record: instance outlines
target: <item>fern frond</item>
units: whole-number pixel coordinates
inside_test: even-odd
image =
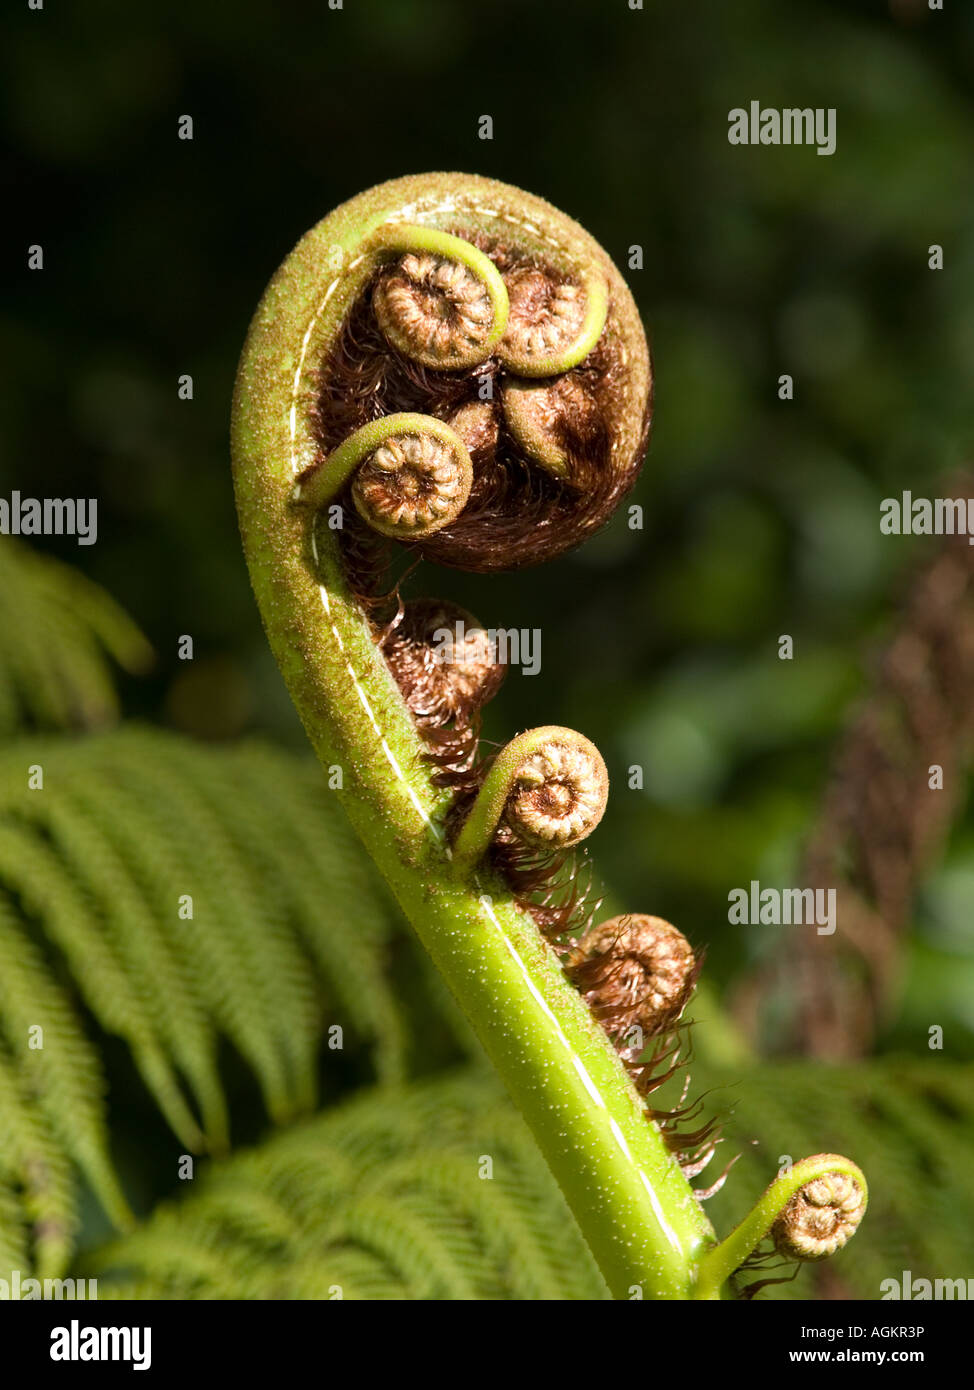
[[[28,1230],[23,1211],[15,1187],[18,1175],[12,1161],[12,1154],[5,1154],[4,1145],[10,1141],[0,1141],[0,1277],[9,1280],[13,1270],[26,1270],[31,1267],[32,1257],[29,1248]],[[0,1077],[0,1095],[2,1095],[3,1081]],[[48,1277],[58,1277],[56,1273]]]
[[[210,885],[219,886],[219,912],[234,925],[233,945],[250,970],[251,990],[247,1013],[248,1030],[261,1015],[271,1054],[285,1063],[281,1090],[273,1093],[268,1073],[268,1099],[276,1104],[281,1120],[314,1108],[316,1099],[315,1064],[321,1020],[308,962],[293,929],[289,899],[275,861],[266,848],[268,817],[264,808],[235,796],[218,766],[205,766],[192,745],[174,739],[169,745],[169,756],[145,768],[160,793],[158,805],[170,800],[183,811],[182,831],[195,843],[199,878],[205,881],[203,898],[205,911]],[[141,775],[143,764],[120,753],[118,764]],[[196,934],[204,933],[208,923],[196,913]]]
[[[6,1048],[0,1047],[0,1189],[5,1195],[0,1207],[0,1246],[15,1263],[0,1268],[0,1277],[8,1279],[15,1268],[25,1274],[34,1266],[40,1278],[62,1276],[68,1266],[77,1225],[76,1195],[70,1163],[37,1107],[32,1103],[28,1088]]]
[[[113,1222],[124,1227],[133,1221],[109,1159],[107,1133],[102,1109],[97,1059],[61,989],[52,981],[44,963],[28,937],[18,928],[6,898],[0,893],[0,1026],[27,1090],[43,1112],[49,1126],[85,1174]]]
[[[144,1229],[112,1244],[89,1262],[106,1293],[135,1287],[148,1297],[184,1297],[191,1279],[199,1296],[245,1298],[604,1298],[608,1293],[584,1242],[529,1133],[492,1078],[473,1072],[404,1090],[384,1088],[305,1123],[213,1169],[200,1182],[198,1191],[156,1212]],[[495,1178],[480,1177],[478,1165],[483,1154],[493,1157]],[[532,1220],[519,1221],[521,1200],[532,1210]],[[541,1232],[558,1232],[554,1239],[541,1239]]]
[[[169,879],[168,895],[151,893],[151,864],[156,847],[153,839],[142,834],[138,803],[130,802],[123,789],[109,778],[93,776],[79,759],[79,767],[66,771],[57,809],[51,819],[63,848],[70,849],[73,868],[97,902],[101,920],[129,979],[136,985],[156,1032],[190,1084],[199,1107],[207,1146],[222,1153],[228,1145],[228,1115],[216,1063],[216,1032],[187,959],[186,936],[194,928],[178,918],[178,901]],[[193,1147],[199,1146],[196,1134],[188,1136]]]
[[[383,963],[390,935],[383,925],[389,914],[389,900],[378,888],[356,837],[344,816],[331,816],[326,894],[322,896],[322,846],[319,829],[319,810],[324,793],[318,767],[309,767],[310,776],[289,777],[281,756],[260,745],[250,745],[227,771],[242,804],[262,808],[266,843],[282,895],[288,896],[301,939],[333,992],[342,1012],[365,1035],[375,1039],[375,1064],[381,1080],[398,1081],[405,1077],[407,1040],[402,1013]],[[335,932],[334,919],[354,922],[353,931]],[[425,968],[425,953],[418,953]]]
[[[3,536],[0,540],[0,588],[12,620],[0,626],[0,734],[10,734],[23,726],[45,729],[94,728],[115,722],[119,712],[110,660],[130,672],[145,670],[152,661],[152,650],[134,623],[104,591],[70,566],[31,550],[27,545]]]
[[[148,1003],[140,994],[101,928],[98,905],[70,875],[70,868],[31,826],[21,826],[0,817],[0,880],[21,903],[24,911],[41,924],[44,936],[60,950],[87,1004],[106,1030],[126,1040],[146,1084],[171,1127],[188,1147],[202,1143],[202,1136],[180,1090],[175,1071],[166,1056],[164,1045],[151,1023]],[[0,771],[0,790],[5,781]]]
[[[406,1072],[406,1019],[388,964],[391,944],[411,950],[389,900],[372,886],[358,844],[314,766],[261,748],[210,749],[152,730],[124,729],[75,741],[32,739],[0,750],[0,1022],[0,1033],[30,1085],[22,1098],[63,1159],[79,1165],[114,1223],[124,1226],[129,1216],[107,1154],[101,1099],[107,1084],[76,1007],[80,1000],[100,1028],[123,1039],[147,1088],[184,1150],[220,1153],[227,1147],[227,1102],[217,1062],[223,1037],[252,1066],[273,1119],[280,1122],[313,1105],[320,1061],[367,1055],[377,1078],[392,1083]],[[20,1179],[6,1168],[0,1182],[0,1241],[17,1250],[27,1196]],[[38,1022],[45,1028],[45,1049],[30,1050],[27,1029]],[[342,1053],[323,1047],[327,1028],[342,1025]],[[44,789],[28,790],[27,767],[43,766]],[[192,919],[179,916],[181,896],[193,897]]]

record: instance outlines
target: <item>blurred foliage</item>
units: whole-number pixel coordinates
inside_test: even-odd
[[[186,1201],[158,1212],[142,1229],[96,1255],[85,1267],[98,1276],[99,1296],[153,1298],[584,1299],[609,1297],[606,1286],[527,1128],[491,1075],[467,1073],[393,1095],[367,1095],[297,1128],[205,1176]]]
[[[622,265],[648,324],[657,370],[655,431],[635,500],[644,508],[644,530],[629,530],[623,514],[580,553],[527,575],[476,577],[425,568],[410,591],[449,595],[493,626],[542,629],[541,676],[510,675],[485,724],[489,739],[553,719],[583,729],[606,754],[615,792],[593,852],[619,903],[669,917],[708,950],[707,983],[721,992],[792,928],[728,928],[727,892],[752,880],[788,882],[814,817],[837,736],[924,542],[878,534],[879,501],[906,488],[925,495],[972,456],[974,329],[974,6],[929,12],[921,0],[810,0],[610,4],[456,6],[443,0],[395,0],[336,11],[306,0],[178,7],[91,0],[85,5],[10,12],[0,53],[9,245],[0,338],[6,377],[0,412],[0,494],[98,497],[98,545],[76,548],[62,536],[39,543],[123,602],[158,654],[151,674],[123,685],[125,707],[145,722],[211,741],[256,734],[303,756],[237,751],[210,762],[147,731],[51,752],[68,781],[85,764],[88,791],[199,764],[193,813],[223,789],[279,780],[278,803],[292,794],[332,833],[331,810],[261,631],[241,558],[229,479],[227,421],[233,372],[247,322],[270,273],[302,233],[341,200],[382,179],[425,168],[465,168],[525,186],[577,217]],[[941,1065],[926,1049],[927,1028],[943,1025],[946,1056],[974,1058],[974,820],[968,808],[918,902],[899,1009],[885,1044]],[[23,605],[4,570],[4,719],[47,728],[111,721],[115,710],[98,647],[135,666],[142,643],[105,608],[65,599],[49,568],[48,598],[35,597],[47,637],[14,659],[6,630]],[[123,1178],[149,1202],[173,1187],[170,1155],[148,1174],[139,1130],[155,1123],[127,1056],[87,1018],[112,1079],[111,1129]],[[727,111],[750,102],[837,108],[837,153],[728,145]],[[264,1112],[236,1051],[221,1044],[221,1073],[233,1072],[240,1137],[256,1138]],[[226,830],[243,873],[264,813],[237,798]],[[308,848],[295,913],[312,931],[311,897],[329,898],[325,860]],[[320,1079],[328,1096],[351,1090],[373,1071],[367,1048]],[[421,981],[425,967],[397,919],[389,938],[406,980]],[[169,806],[170,866],[189,853],[190,832]],[[462,1055],[448,1024],[418,1071]],[[44,273],[28,272],[24,247],[44,244]],[[268,812],[265,859],[278,854],[282,835]],[[778,400],[778,376],[795,376],[795,401]],[[480,113],[494,116],[494,141],[476,139]],[[195,661],[177,659],[179,635],[194,636]],[[645,270],[626,271],[629,246],[643,246]],[[794,637],[794,661],[777,660],[779,634]],[[945,270],[928,270],[930,244],[944,245]],[[194,116],[194,141],[176,139],[181,114]],[[193,375],[193,400],[177,399],[180,374]],[[787,1152],[771,1117],[767,1152]],[[854,1154],[869,1172],[868,1127]],[[249,900],[255,923],[267,906],[259,888]],[[631,764],[645,768],[643,789],[628,787]],[[144,814],[166,820],[166,798]]]
[[[0,541],[0,587],[7,613],[16,619],[0,625],[0,734],[8,735],[23,727],[46,729],[93,728],[116,722],[120,711],[110,657],[129,672],[146,672],[152,661],[152,650],[132,620],[105,592],[74,568],[7,537]]]

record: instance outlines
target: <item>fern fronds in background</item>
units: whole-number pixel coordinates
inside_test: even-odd
[[[125,1221],[126,1209],[107,1157],[101,1067],[79,1019],[80,1002],[104,1031],[123,1037],[146,1086],[185,1149],[223,1151],[228,1143],[227,1103],[218,1068],[218,1040],[227,1038],[257,1075],[269,1113],[280,1123],[315,1108],[319,1059],[365,1054],[375,1078],[388,1083],[405,1075],[407,1043],[404,1011],[388,970],[387,951],[399,928],[394,909],[366,872],[357,843],[315,769],[294,758],[257,747],[213,751],[149,729],[125,729],[79,741],[35,740],[8,745],[0,755],[0,1033],[9,1047],[10,1088],[26,1087],[45,1140],[76,1161],[116,1224]],[[24,1146],[19,1160],[7,1154],[5,1167],[19,1172],[26,1212],[31,1203]],[[28,789],[27,765],[43,767],[44,790]],[[32,1046],[29,1029],[40,1023],[44,1046]]]
[[[8,736],[19,728],[68,729],[96,728],[116,722],[120,712],[111,663],[136,674],[150,667],[153,651],[134,622],[108,594],[76,569],[5,536],[0,539],[0,585],[5,611],[17,618],[0,624],[0,736]]]
[[[98,1275],[100,1296],[164,1298],[606,1298],[608,1292],[528,1131],[493,1079],[474,1072],[384,1096],[365,1096],[218,1167],[184,1200],[160,1209],[144,1227],[84,1262],[84,1272]],[[729,1228],[788,1156],[805,1151],[815,1137],[865,1154],[874,1180],[875,1209],[857,1235],[855,1253],[843,1252],[831,1265],[801,1269],[779,1260],[739,1276],[741,1291],[766,1277],[784,1280],[763,1290],[764,1298],[881,1297],[881,1282],[908,1269],[916,1279],[965,1274],[974,1204],[967,1177],[974,1165],[974,1068],[946,1063],[935,1072],[912,1061],[891,1061],[852,1068],[809,1063],[763,1065],[736,1072],[694,1069],[694,1079],[713,1089],[710,1108],[738,1111],[727,1126],[729,1151],[742,1154],[732,1179],[714,1200],[719,1221]]]
[[[158,1212],[142,1229],[107,1248],[85,1266],[99,1281],[99,1296],[167,1298],[584,1299],[608,1297],[608,1291],[568,1209],[528,1131],[492,1076],[471,1072],[389,1095],[370,1095],[344,1105],[230,1161],[202,1180],[197,1193]]]

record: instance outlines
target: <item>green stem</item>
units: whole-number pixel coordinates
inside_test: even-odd
[[[336,535],[292,501],[295,479],[316,457],[309,372],[362,286],[361,240],[409,203],[411,222],[475,215],[463,197],[502,206],[511,191],[485,180],[441,176],[386,185],[339,209],[307,235],[277,273],[256,314],[241,363],[234,402],[233,443],[238,509],[251,576],[271,644],[319,759],[343,767],[343,803],[365,844],[474,1026],[539,1143],[616,1297],[690,1298],[698,1259],[716,1239],[687,1181],[652,1122],[604,1032],[564,975],[557,957],[502,881],[487,870],[452,858],[443,827],[450,794],[434,787],[413,721],[343,575]],[[525,214],[542,230],[554,224],[547,204],[519,193]]]

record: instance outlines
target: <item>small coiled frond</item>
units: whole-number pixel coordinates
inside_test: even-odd
[[[824,1142],[836,1153],[853,1153],[869,1177],[869,1212],[845,1250],[830,1258],[801,1265],[796,1278],[794,1259],[776,1252],[770,1235],[735,1277],[738,1290],[744,1297],[760,1282],[760,1296],[785,1299],[830,1298],[882,1299],[884,1279],[901,1280],[904,1269],[929,1280],[964,1275],[970,1264],[970,1232],[974,1227],[974,1197],[969,1178],[974,1160],[974,1067],[939,1059],[936,1069],[912,1059],[894,1057],[849,1065],[829,1065],[819,1060],[754,1064],[731,1070],[694,1061],[693,1084],[707,1093],[707,1107],[720,1118],[728,1151],[739,1156],[732,1182],[708,1203],[708,1215],[728,1230],[747,1206],[748,1195],[757,1196],[788,1159],[795,1161]]]

